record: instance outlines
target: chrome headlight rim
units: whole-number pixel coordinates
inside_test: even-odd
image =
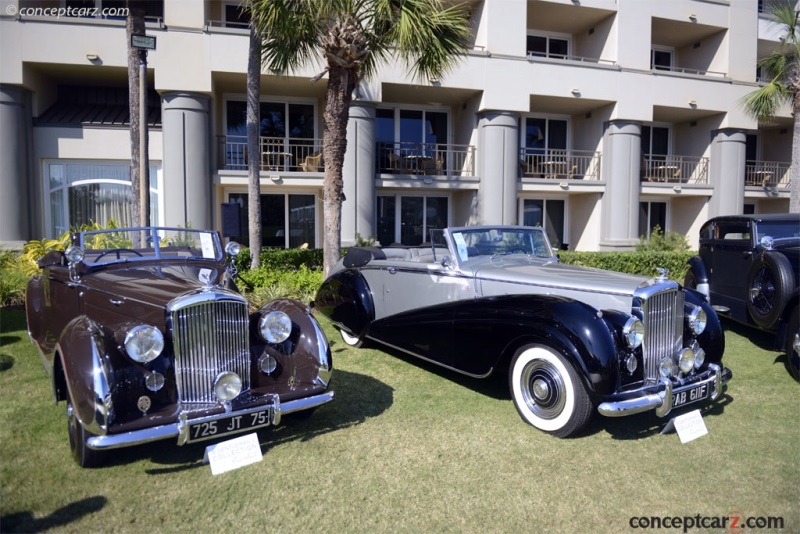
[[[219,373],[215,379],[213,385],[214,392],[218,400],[222,402],[229,402],[236,398],[241,393],[243,385],[241,377],[237,374],[229,371]]]
[[[662,360],[659,366],[659,373],[661,377],[669,379],[674,376],[675,372],[675,363],[672,357],[667,357]]]
[[[264,314],[259,321],[259,331],[262,337],[266,342],[275,344],[280,343],[288,339],[291,334],[292,328],[292,322],[288,315],[284,312],[275,310]]]
[[[689,312],[687,316],[687,320],[689,327],[694,335],[698,336],[704,332],[707,325],[707,314],[700,306],[695,306]]]
[[[644,325],[637,317],[631,316],[626,322],[622,330],[623,336],[629,349],[634,350],[641,346],[643,342],[644,330]]]
[[[124,342],[125,351],[130,358],[137,363],[146,364],[156,359],[163,352],[165,344],[163,333],[157,328],[151,325],[138,325],[129,330],[125,337]]]
[[[225,249],[225,253],[232,257],[236,257],[240,254],[241,250],[241,245],[235,241],[231,241],[226,244]]]
[[[68,247],[64,253],[64,255],[69,263],[70,264],[76,264],[82,262],[85,258],[85,253],[84,249],[78,246],[73,245]]]
[[[678,356],[678,368],[682,374],[688,374],[695,368],[695,364],[696,360],[694,351],[688,347],[681,350]]]

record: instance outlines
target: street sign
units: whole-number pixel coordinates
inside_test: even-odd
[[[156,37],[152,36],[137,34],[131,34],[131,47],[140,49],[149,50],[155,50],[156,46]]]

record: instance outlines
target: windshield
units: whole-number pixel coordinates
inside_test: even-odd
[[[149,227],[151,228],[131,228],[93,231],[79,233],[78,243],[85,251],[85,264],[96,265],[120,262],[159,259],[174,259],[178,258],[212,260],[219,260],[223,258],[223,253],[217,232],[175,228]]]
[[[477,257],[513,254],[521,254],[534,256],[540,258],[554,258],[552,250],[545,234],[541,228],[529,227],[503,227],[491,228],[481,227],[473,229],[466,228],[451,231],[451,235],[459,260],[463,262]]]
[[[773,239],[790,238],[796,238],[800,237],[800,217],[795,221],[761,221],[757,223],[756,234],[756,243],[760,242],[762,238],[769,237]]]

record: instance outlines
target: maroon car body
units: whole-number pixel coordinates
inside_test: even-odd
[[[282,414],[311,410],[334,399],[328,388],[332,370],[330,349],[325,335],[307,307],[291,299],[274,300],[259,310],[251,310],[246,299],[236,291],[233,257],[224,253],[218,233],[156,227],[79,233],[72,236],[73,245],[65,252],[51,252],[39,262],[43,273],[30,279],[25,300],[29,335],[39,348],[45,368],[51,379],[55,401],[66,401],[70,442],[74,459],[83,467],[100,464],[104,451],[172,437],[179,444],[213,439],[279,423]]]

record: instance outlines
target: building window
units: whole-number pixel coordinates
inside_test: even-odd
[[[524,226],[530,226],[543,227],[553,248],[559,248],[566,247],[567,243],[565,241],[566,202],[562,199],[523,199],[522,204],[523,213],[521,218]]]
[[[381,245],[385,246],[397,243],[408,246],[417,246],[431,241],[430,230],[447,228],[449,217],[449,199],[445,196],[420,196],[378,195],[377,200],[377,238]]]
[[[672,70],[673,66],[673,60],[674,50],[670,48],[653,48],[651,51],[651,70]]]
[[[450,169],[448,161],[443,160],[450,156],[446,148],[449,141],[449,117],[447,112],[425,109],[400,109],[378,108],[376,112],[376,140],[378,144],[377,165],[379,172],[398,172],[402,166],[413,170],[419,164],[413,158],[424,158],[431,161],[441,160],[439,164],[441,169]]]
[[[756,212],[756,205],[753,203],[745,203],[743,206],[743,211],[742,213],[746,215],[751,214],[755,214]]]
[[[667,202],[646,202],[640,202],[639,219],[639,237],[649,238],[651,234],[656,227],[660,228],[663,235],[667,230]]]
[[[662,161],[666,159],[666,156],[670,154],[670,131],[669,127],[653,126],[642,126],[641,141],[641,150],[644,158]]]
[[[44,167],[45,178],[44,188],[47,194],[48,202],[46,206],[47,236],[54,239],[72,228],[85,224],[97,223],[105,227],[112,219],[119,227],[138,226],[138,222],[132,221],[131,214],[132,191],[130,177],[130,164],[126,162],[110,162],[46,161]],[[150,220],[153,225],[159,224],[159,175],[157,166],[151,165],[149,170],[150,190]]]
[[[316,248],[316,215],[315,194],[261,194],[261,215],[262,247],[295,248],[305,244],[310,248]],[[241,205],[240,214],[242,231],[247,234],[248,222],[248,195],[243,193],[230,193],[227,201]],[[236,241],[249,247],[249,235],[236,236]]]
[[[226,2],[223,6],[224,21],[226,27],[239,28],[244,28],[249,26],[251,18],[249,10],[243,7],[242,3],[238,1],[232,2]]]
[[[560,59],[568,59],[570,54],[570,38],[563,36],[529,34],[527,37],[527,46],[526,52],[528,57],[546,57]]]

